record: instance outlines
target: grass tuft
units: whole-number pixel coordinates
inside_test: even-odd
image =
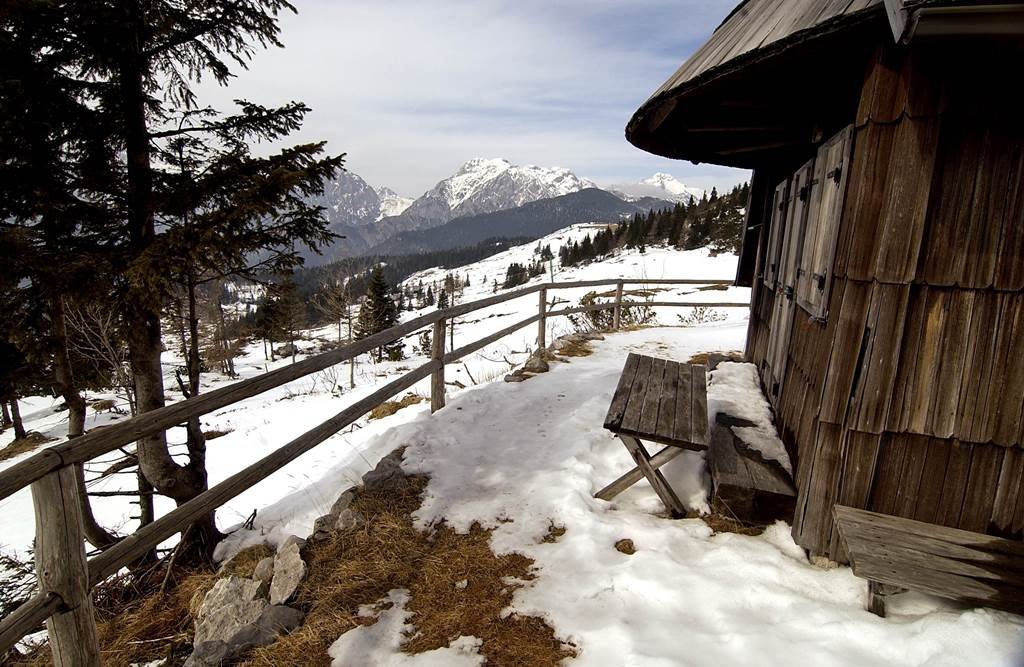
[[[386,401],[374,408],[369,415],[368,419],[381,419],[393,415],[403,408],[420,403],[426,400],[425,397],[413,394],[408,394],[399,401]]]
[[[0,461],[5,461],[34,450],[43,445],[54,440],[36,432],[30,432],[23,438],[16,439],[4,447],[0,449]]]

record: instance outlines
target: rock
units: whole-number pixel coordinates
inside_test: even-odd
[[[404,478],[404,474],[401,469],[401,464],[404,453],[404,448],[398,448],[380,460],[374,469],[366,473],[362,478],[364,489],[370,492],[382,491],[392,487]]]
[[[515,383],[526,381],[526,377],[520,374],[513,373],[504,377],[504,382]]]
[[[193,653],[185,663],[186,667],[213,667],[221,665],[249,649],[272,644],[279,635],[293,630],[301,625],[305,614],[295,609],[281,605],[274,605],[265,607],[255,620],[239,628],[228,640],[216,639],[198,641],[194,644]]]
[[[276,605],[285,603],[294,595],[306,572],[306,566],[300,554],[301,546],[306,542],[297,538],[289,537],[279,549],[274,558],[273,573],[269,594],[271,604]]]
[[[592,341],[601,341],[605,340],[605,336],[599,333],[593,332],[581,334],[585,340]]]
[[[204,597],[196,622],[195,645],[211,641],[222,641],[232,645],[234,636],[250,623],[255,623],[268,605],[267,601],[261,597],[261,581],[233,576],[219,580]]]
[[[335,529],[339,531],[348,530],[362,526],[365,522],[363,515],[355,510],[347,509],[339,514],[335,523]]]
[[[327,539],[331,534],[333,527],[337,521],[337,516],[332,514],[328,514],[320,517],[315,520],[310,538],[315,541],[321,541]]]
[[[281,358],[289,357],[298,352],[298,349],[292,344],[286,344],[278,347],[274,352],[276,357]]]
[[[253,571],[253,579],[264,582],[268,582],[272,579],[274,568],[274,557],[270,556],[259,561]]]
[[[549,364],[539,355],[534,355],[524,364],[523,369],[525,372],[536,373],[544,373],[549,371]]]
[[[351,503],[355,498],[355,490],[350,488],[340,495],[331,508],[330,514],[336,516],[348,508]]]

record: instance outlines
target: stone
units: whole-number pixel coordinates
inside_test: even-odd
[[[605,336],[599,333],[593,332],[581,334],[585,340],[592,341],[605,341]]]
[[[354,510],[346,509],[337,516],[335,524],[335,529],[339,531],[343,531],[357,528],[365,524],[365,520],[362,514]]]
[[[229,639],[207,639],[195,642],[192,654],[184,665],[188,667],[213,667],[221,665],[249,649],[272,644],[281,634],[292,631],[301,625],[304,615],[301,611],[282,605],[266,606],[255,620],[237,629]]]
[[[298,538],[289,537],[281,546],[274,558],[273,573],[269,594],[271,605],[277,605],[285,603],[294,595],[306,572],[306,566],[300,554],[300,550],[305,541]]]
[[[213,588],[205,595],[196,620],[195,645],[210,641],[224,641],[231,645],[233,637],[245,626],[257,621],[268,604],[261,596],[262,582],[241,577],[230,576],[217,581]]]
[[[523,369],[525,372],[536,373],[544,373],[549,371],[549,364],[539,355],[534,355],[524,364]]]
[[[527,379],[524,375],[514,373],[514,374],[505,375],[504,380],[505,382],[514,383],[522,382]]]
[[[253,579],[264,582],[268,582],[272,579],[274,567],[274,557],[270,556],[259,561],[253,571]]]
[[[330,514],[336,516],[348,508],[356,496],[355,489],[350,488],[340,495],[331,507]]]
[[[331,535],[332,529],[337,521],[337,516],[332,514],[328,514],[317,518],[314,523],[310,539],[318,542],[326,539]]]
[[[278,347],[274,352],[275,356],[278,358],[283,358],[292,356],[294,354],[298,353],[298,349],[294,345],[290,344],[286,344]]]
[[[362,478],[364,489],[371,492],[382,491],[393,487],[405,477],[401,469],[401,464],[404,453],[404,448],[399,448],[382,458],[375,468],[365,474]]]

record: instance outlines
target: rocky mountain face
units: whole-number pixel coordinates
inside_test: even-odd
[[[454,175],[441,181],[414,202],[401,215],[381,221],[390,234],[441,225],[455,218],[492,212],[514,208],[533,201],[561,196],[596,186],[589,180],[580,178],[567,169],[532,166],[516,166],[507,160],[476,158],[465,163]]]
[[[691,196],[698,200],[706,193],[703,189],[686,185],[671,175],[664,173],[658,173],[653,176],[636,183],[619,184],[608,186],[608,190],[622,197],[628,201],[633,201],[647,197],[677,202],[687,202]]]
[[[601,190],[591,181],[560,167],[518,166],[505,159],[475,158],[465,163],[451,176],[441,181],[416,200],[405,199],[386,187],[373,188],[357,175],[346,171],[338,175],[316,202],[325,207],[332,232],[346,237],[319,256],[307,255],[307,264],[321,264],[342,257],[381,251],[398,252],[403,243],[415,248],[432,250],[451,247],[453,242],[472,243],[491,237],[511,238],[525,232],[534,233],[542,225],[545,216],[564,226],[574,221],[603,219],[649,207],[656,201],[660,203],[686,201],[692,196],[698,199],[704,194],[701,189],[688,186],[668,174],[657,174],[638,183],[615,185]],[[437,243],[427,240],[432,230],[465,219],[472,219],[470,223],[439,230]],[[526,207],[520,214],[492,215],[503,212],[516,211]],[[585,191],[585,196],[558,200]]]
[[[644,213],[653,208],[658,209],[671,206],[671,202],[646,198],[631,203],[599,188],[586,188],[565,195],[529,202],[522,205],[491,212],[457,217],[448,222],[434,227],[408,230],[399,233],[371,249],[372,254],[391,255],[438,251],[474,245],[486,240],[517,238],[537,238],[573,224],[592,222],[614,222],[638,212]]]

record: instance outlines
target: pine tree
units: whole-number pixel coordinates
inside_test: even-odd
[[[390,295],[391,290],[385,278],[383,267],[377,266],[371,275],[355,326],[355,338],[363,339],[396,326],[399,322],[398,311],[395,303]],[[379,362],[386,358],[390,360],[399,360],[403,358],[404,344],[400,339],[383,345],[375,350],[375,358]]]

